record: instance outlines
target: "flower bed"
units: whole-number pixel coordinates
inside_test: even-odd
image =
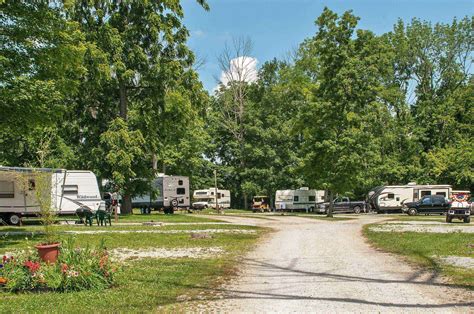
[[[0,262],[0,289],[14,292],[21,291],[77,291],[95,289],[103,289],[112,286],[114,282],[114,276],[118,268],[118,266],[110,260],[109,255],[105,247],[102,245],[95,249],[88,248],[74,248],[74,242],[71,240],[63,243],[57,263],[53,264],[43,263],[40,259],[36,251],[26,251],[13,256],[4,256]]]

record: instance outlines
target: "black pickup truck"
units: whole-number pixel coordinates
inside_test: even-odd
[[[347,197],[339,197],[334,200],[334,204],[333,211],[334,213],[341,212],[352,212],[358,214],[366,211],[366,203],[363,201],[352,201]],[[319,212],[323,213],[327,213],[327,212],[329,208],[329,202],[326,202],[319,205]]]
[[[445,198],[444,196],[440,195],[431,195],[429,196],[424,196],[421,200],[414,202],[408,202],[403,205],[402,211],[412,216],[419,214],[445,214],[450,206],[449,202]]]

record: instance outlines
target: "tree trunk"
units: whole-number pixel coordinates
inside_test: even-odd
[[[152,157],[152,168],[153,170],[157,170],[158,168],[158,159],[156,154],[153,154]]]
[[[131,214],[132,212],[132,206],[131,195],[128,193],[127,193],[123,195],[121,209],[121,214]]]
[[[333,195],[332,190],[329,190],[329,208],[327,212],[327,217],[333,217],[333,208],[334,204],[333,199]]]
[[[125,84],[121,79],[119,82],[120,106],[120,117],[126,121],[127,121],[128,105],[127,93]]]

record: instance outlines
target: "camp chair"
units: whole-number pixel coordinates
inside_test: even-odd
[[[93,213],[89,208],[85,207],[81,207],[76,210],[76,215],[77,215],[79,219],[77,222],[79,224],[85,224],[85,225],[89,224],[89,226],[92,226],[92,222],[95,217],[96,219],[96,214]]]
[[[97,226],[98,224],[98,227],[100,222],[100,226],[107,226],[107,222],[111,227],[111,212],[103,210],[99,210],[96,212]]]

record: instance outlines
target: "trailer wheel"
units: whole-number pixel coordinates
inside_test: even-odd
[[[408,211],[408,215],[412,216],[416,216],[417,214],[417,210],[414,208],[410,208]]]
[[[14,226],[20,225],[21,219],[19,215],[17,214],[11,214],[8,218],[8,223],[11,225],[16,225]]]
[[[355,214],[360,214],[361,210],[361,207],[359,206],[355,206],[353,209]]]

